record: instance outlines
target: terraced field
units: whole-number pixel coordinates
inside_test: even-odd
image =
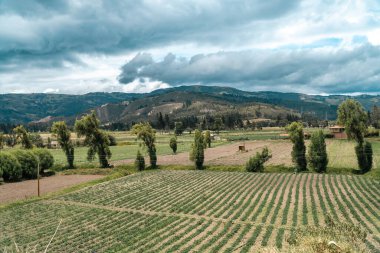
[[[47,245],[61,218],[62,222],[49,248],[49,252],[236,252],[253,252],[263,247],[274,247],[285,249],[290,247],[286,239],[298,228],[313,225],[325,225],[328,212],[335,220],[358,223],[368,231],[366,242],[368,250],[375,252],[380,248],[380,215],[379,182],[359,176],[352,176],[305,174],[257,174],[226,172],[194,171],[148,171],[84,189],[64,196],[0,210],[0,248],[9,247],[15,242],[20,246],[35,248],[39,252]]]

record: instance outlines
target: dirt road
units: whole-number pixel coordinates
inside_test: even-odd
[[[40,179],[40,185],[41,195],[52,192],[60,190],[78,184],[94,180],[103,177],[102,175],[57,175],[55,176],[47,177]],[[26,180],[26,181],[11,183],[7,183],[3,185],[0,185],[0,204],[11,202],[28,198],[37,195],[37,180]]]

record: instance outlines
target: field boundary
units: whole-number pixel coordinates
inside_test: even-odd
[[[46,200],[41,203],[50,204],[56,204],[73,206],[98,209],[111,211],[122,212],[137,213],[145,215],[157,216],[174,216],[180,218],[187,218],[192,219],[226,223],[246,225],[252,225],[264,227],[273,227],[273,224],[255,222],[251,221],[243,221],[235,219],[230,219],[213,217],[205,215],[178,213],[159,211],[143,210],[131,208],[119,207],[99,205],[72,201],[58,200]],[[285,225],[276,225],[276,228],[282,228],[288,230],[294,229],[294,227]],[[301,226],[301,225],[297,227],[308,227],[306,226]]]

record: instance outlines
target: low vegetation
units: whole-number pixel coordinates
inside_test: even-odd
[[[258,174],[200,171],[177,171],[155,170],[136,174],[46,200],[4,209],[0,209],[0,226],[2,230],[0,237],[0,248],[9,247],[15,242],[23,247],[36,248],[39,253],[62,219],[62,225],[50,246],[50,251],[54,252],[62,250],[75,251],[79,248],[84,251],[109,252],[115,251],[164,252],[186,252],[190,251],[205,252],[255,252],[265,247],[294,252],[292,248],[309,250],[329,247],[329,242],[333,241],[345,251],[324,251],[328,252],[355,252],[363,246],[372,251],[379,246],[379,228],[378,220],[379,206],[370,195],[378,192],[378,182],[361,176],[342,176],[309,174],[290,174],[264,173]],[[349,211],[354,207],[356,214]],[[356,206],[369,206],[365,209]],[[318,184],[325,187],[314,187]],[[45,224],[38,227],[34,224]]]

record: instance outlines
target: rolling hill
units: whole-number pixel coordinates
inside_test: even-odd
[[[208,114],[214,114],[230,112],[238,112],[249,117],[257,117],[258,112],[269,118],[275,118],[278,114],[289,113],[297,114],[303,112],[311,113],[320,118],[335,119],[338,104],[351,96],[339,95],[324,96],[316,95],[309,95],[297,93],[285,93],[264,91],[260,92],[248,92],[228,87],[210,86],[181,86],[172,88],[156,90],[150,93],[141,94],[133,93],[90,93],[83,95],[45,94],[0,94],[0,123],[12,123],[47,122],[58,119],[70,120],[93,109],[96,111],[102,122],[119,122],[143,120],[153,117],[160,112],[164,114],[172,114],[178,117],[193,115],[201,116]],[[375,104],[380,105],[380,96],[361,95],[355,97],[367,110]]]

